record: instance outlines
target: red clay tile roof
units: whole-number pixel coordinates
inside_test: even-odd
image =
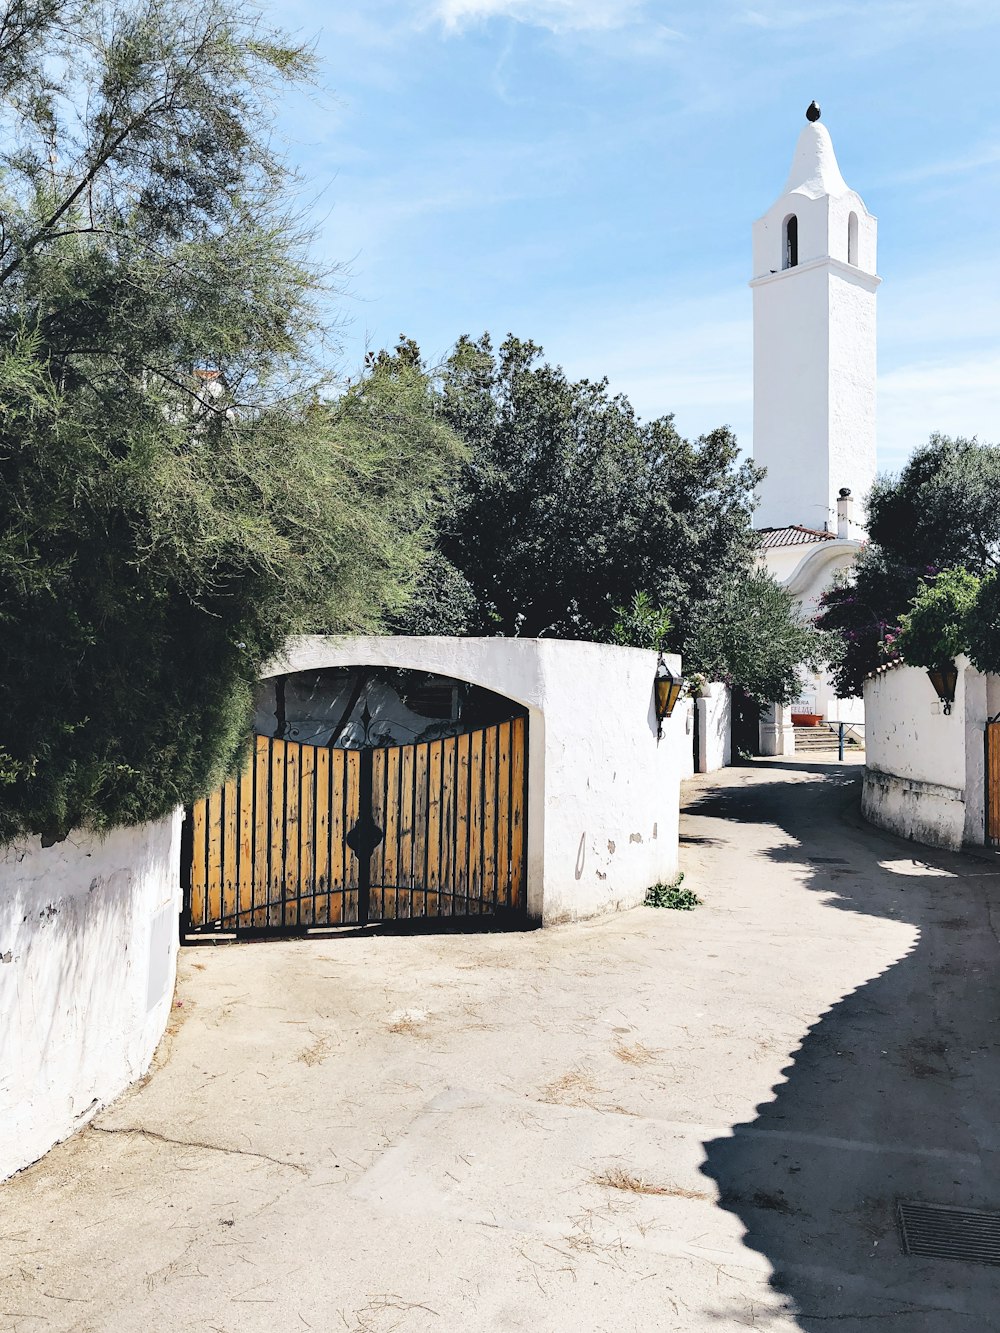
[[[836,540],[836,534],[830,532],[811,529],[797,524],[778,528],[763,528],[759,530],[762,540],[762,547],[766,549],[819,542],[817,541]]]

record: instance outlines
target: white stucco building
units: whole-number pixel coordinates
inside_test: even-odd
[[[763,535],[763,557],[769,570],[792,592],[805,615],[815,614],[821,595],[855,558],[864,536],[864,502],[876,471],[876,292],[881,280],[876,274],[877,221],[841,174],[829,132],[819,121],[819,108],[813,102],[797,144],[788,178],[779,197],[753,227],[754,402],[753,455],[768,471],[760,487],[756,522]],[[808,685],[800,708],[830,718],[861,721],[864,709],[858,700],[838,700],[826,675],[817,675]],[[778,753],[786,748],[780,736],[770,737]]]

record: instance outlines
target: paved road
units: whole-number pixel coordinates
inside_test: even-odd
[[[998,1269],[901,1255],[892,1208],[898,1197],[999,1208],[997,864],[915,850],[857,824],[857,769],[764,762],[688,783],[683,852],[688,879],[706,901],[693,913],[644,910],[534,934],[390,936],[185,950],[174,1022],[154,1073],[81,1135],[0,1189],[0,1329],[45,1333],[174,1333],[174,1329],[254,1333],[530,1330],[534,1333],[689,1333],[735,1329],[981,1333],[1000,1328]]]

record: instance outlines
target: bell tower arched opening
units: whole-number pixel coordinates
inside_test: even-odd
[[[783,224],[783,268],[788,269],[798,265],[798,217],[793,213],[786,217]]]

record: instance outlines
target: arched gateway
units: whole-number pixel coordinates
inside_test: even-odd
[[[552,640],[391,637],[341,638],[309,637],[293,640],[283,658],[267,665],[257,693],[252,751],[243,771],[188,811],[183,859],[184,933],[294,931],[404,919],[509,917],[553,923],[640,903],[649,885],[676,872],[678,783],[691,745],[684,716],[672,718],[659,741],[652,688],[657,656],[641,650]]]
[[[416,918],[524,916],[526,902],[527,709],[517,702],[456,678],[410,668],[365,665],[320,667],[269,677],[258,690],[253,747],[243,771],[194,807],[190,822],[187,930],[296,930]]]

